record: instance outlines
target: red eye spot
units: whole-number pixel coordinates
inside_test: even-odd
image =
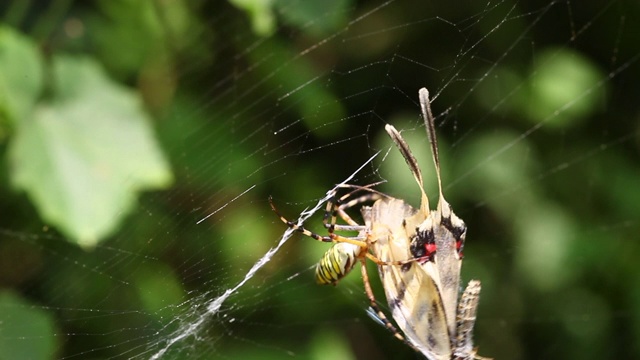
[[[463,240],[458,240],[456,243],[456,249],[459,255],[460,259],[464,258],[463,257]]]
[[[427,243],[426,245],[425,243],[425,248],[427,255],[428,256],[432,256],[436,251],[436,247],[435,243]]]

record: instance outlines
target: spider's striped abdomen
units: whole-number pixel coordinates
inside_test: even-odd
[[[325,253],[316,267],[315,279],[317,283],[322,285],[329,284],[335,285],[341,279],[347,275],[352,270],[361,251],[361,247],[356,245],[344,242],[340,242],[335,244]]]

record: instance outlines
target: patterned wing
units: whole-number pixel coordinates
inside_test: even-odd
[[[456,316],[459,288],[462,249],[466,232],[466,227],[463,221],[455,215],[443,195],[440,166],[434,118],[430,108],[429,91],[423,87],[419,92],[419,99],[430,145],[438,183],[439,197],[436,210],[429,211],[429,203],[423,185],[423,179],[419,166],[408,145],[399,132],[391,125],[386,125],[385,129],[402,154],[420,189],[421,195],[420,212],[425,214],[423,221],[406,227],[408,235],[414,235],[409,238],[412,258],[428,258],[420,262],[423,269],[434,280],[442,298],[450,338],[456,338]]]
[[[447,322],[451,339],[456,336],[456,317],[458,298],[460,291],[460,274],[462,262],[461,249],[466,233],[466,225],[451,210],[449,204],[441,197],[437,210],[431,211],[429,217],[419,225],[415,236],[410,243],[412,257],[420,258],[428,254],[431,245],[435,251],[435,255],[431,261],[421,261],[421,265],[427,273],[433,277],[440,291],[444,305]],[[445,207],[444,212],[441,207]]]
[[[394,319],[409,341],[426,357],[431,360],[450,360],[452,355],[451,342],[444,307],[437,283],[432,275],[437,273],[433,261],[422,265],[415,262],[411,262],[401,266],[383,265],[378,268],[389,305]],[[362,213],[366,224],[370,229],[373,252],[381,261],[402,261],[412,258],[409,239],[418,225],[424,221],[424,213],[416,210],[405,202],[398,199],[384,199],[378,201],[370,208],[364,207]]]
[[[457,320],[457,334],[454,349],[454,360],[466,360],[478,358],[473,347],[473,329],[475,324],[481,286],[480,282],[476,280],[471,280],[462,295],[458,305]]]

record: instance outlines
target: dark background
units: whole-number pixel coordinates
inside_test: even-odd
[[[33,44],[42,62],[44,84],[35,97],[33,107],[54,103],[59,96],[52,68],[60,56],[83,57],[104,68],[110,81],[127,87],[143,102],[152,136],[170,166],[174,182],[132,188],[136,202],[110,218],[119,219],[88,246],[78,236],[43,215],[42,204],[14,182],[18,165],[11,150],[24,124],[32,120],[30,106],[21,118],[10,112],[15,86],[3,81],[18,65],[0,61],[3,85],[0,102],[0,358],[149,358],[182,333],[188,335],[171,346],[167,358],[415,358],[419,357],[366,316],[367,302],[357,270],[336,287],[317,287],[312,280],[313,267],[327,247],[297,234],[214,314],[206,312],[210,302],[241,281],[252,265],[277,243],[286,228],[270,210],[267,199],[271,194],[281,212],[293,219],[378,152],[382,152],[351,181],[360,185],[385,180],[379,189],[418,205],[420,195],[405,165],[382,130],[387,122],[402,130],[423,167],[429,196],[435,203],[437,194],[417,97],[419,87],[430,88],[440,144],[445,196],[468,226],[462,282],[478,278],[483,284],[475,336],[480,355],[501,359],[619,359],[640,357],[640,266],[637,261],[640,206],[638,120],[640,36],[638,3],[627,1],[535,2],[405,2],[301,1],[247,2],[245,7],[226,1],[56,1],[47,2],[13,1],[0,7],[5,45],[9,29]],[[123,151],[136,170],[147,160],[125,141],[108,151]],[[87,123],[102,121],[98,114],[115,110],[106,105],[85,117]],[[92,85],[84,94],[100,103],[102,94]],[[322,232],[320,212],[310,220],[309,228]],[[385,304],[378,278],[372,275],[378,299]],[[108,205],[88,201],[81,205],[101,209]],[[39,181],[48,182],[50,170],[44,169]],[[196,322],[200,326],[189,335],[186,329]],[[111,191],[96,184],[91,192]],[[72,178],[85,176],[61,170]]]

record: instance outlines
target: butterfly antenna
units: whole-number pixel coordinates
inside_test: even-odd
[[[429,208],[428,199],[424,190],[422,175],[417,162],[408,145],[399,132],[391,124],[386,124],[385,129],[400,151],[420,188],[421,194],[421,210],[427,213]]]
[[[419,97],[422,113],[430,144],[433,160],[435,166],[440,198],[444,199],[443,195],[440,171],[440,166],[438,148],[434,120],[430,105],[429,93],[426,88],[421,88],[419,91]]]

